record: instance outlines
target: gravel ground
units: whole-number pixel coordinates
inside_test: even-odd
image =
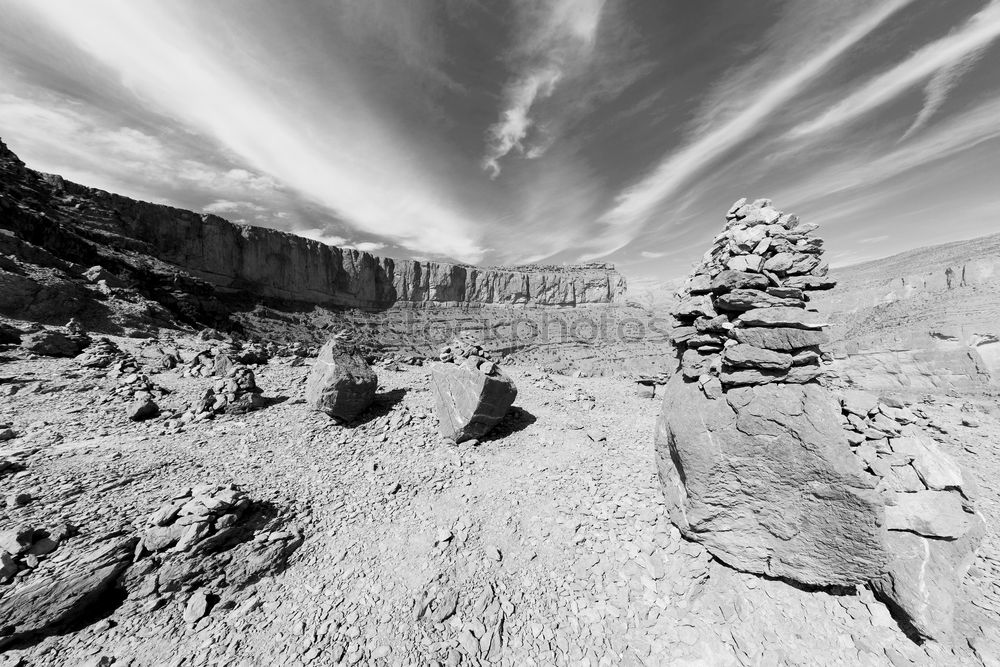
[[[81,627],[0,653],[0,665],[126,665],[469,664],[496,665],[832,665],[987,664],[1000,654],[1000,544],[992,525],[967,583],[968,599],[954,645],[914,644],[868,591],[811,591],[727,569],[699,546],[682,540],[667,519],[653,461],[652,433],[660,402],[638,397],[634,384],[609,378],[569,378],[518,365],[506,369],[520,390],[514,410],[485,442],[455,446],[437,436],[426,367],[378,368],[380,387],[375,406],[354,426],[342,427],[308,408],[301,396],[308,367],[281,357],[253,370],[271,404],[260,411],[197,422],[170,434],[162,419],[132,423],[120,398],[108,399],[118,380],[102,371],[83,369],[73,360],[35,359],[8,352],[0,364],[0,433],[8,424],[18,436],[0,443],[0,457],[24,467],[0,473],[3,494],[29,493],[27,505],[0,508],[0,524],[68,522],[80,530],[34,570],[0,592],[41,579],[115,532],[132,530],[177,490],[203,483],[235,483],[249,496],[281,507],[305,539],[284,570],[235,596],[224,585],[164,595],[151,604],[108,602]],[[997,410],[979,399],[938,398],[923,408],[936,414],[945,448],[980,477],[982,514],[991,522],[1000,509],[1000,455]],[[213,381],[172,370],[149,375],[171,393],[158,401],[161,407],[180,411]],[[219,602],[194,624],[183,619],[191,595],[207,593]],[[193,338],[177,341],[187,359],[200,345]],[[124,349],[138,354],[139,340],[114,339]],[[974,415],[977,427],[960,426]]]

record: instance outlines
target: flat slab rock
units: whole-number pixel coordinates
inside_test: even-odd
[[[112,586],[131,563],[136,537],[129,537],[111,541],[85,554],[54,576],[30,581],[0,599],[0,650],[6,645],[42,633],[49,632],[75,620],[107,590]]]
[[[887,547],[891,555],[886,572],[871,583],[874,591],[903,613],[915,630],[925,637],[939,640],[948,639],[953,631],[956,597],[961,595],[961,583],[974,561],[977,548],[984,537],[986,525],[982,517],[977,514],[967,516],[965,533],[957,539],[931,539],[909,532],[890,530],[887,536]]]
[[[449,363],[439,363],[432,368],[431,381],[435,410],[439,423],[439,428],[441,435],[459,442],[469,439],[482,437],[504,417],[517,395],[517,390],[513,382],[497,367],[490,376],[469,366]]]
[[[840,422],[840,405],[828,391],[818,385],[773,385],[736,389],[715,400],[707,399],[697,385],[675,375],[667,384],[655,438],[657,464],[672,520],[685,536],[703,544],[717,557],[734,568],[814,585],[847,585],[864,582],[882,573],[887,557],[884,546],[885,512],[873,478],[864,474],[857,458],[852,455]]]

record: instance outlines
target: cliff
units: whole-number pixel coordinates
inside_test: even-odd
[[[831,273],[839,280],[839,289],[816,298],[817,308],[830,314],[835,342],[831,347],[844,365],[860,369],[872,388],[947,389],[966,389],[986,386],[1000,378],[1000,234],[923,248],[871,262],[841,268]]]
[[[77,239],[94,246],[94,254],[101,255],[106,248],[129,254],[133,263],[150,257],[223,290],[331,306],[383,309],[398,305],[509,305],[572,306],[613,303],[621,299],[626,289],[624,278],[609,265],[558,267],[479,268],[445,263],[396,260],[355,250],[334,247],[277,230],[230,223],[222,218],[136,200],[70,182],[28,169],[0,140],[0,202],[8,214],[0,218],[0,226],[60,257],[59,248],[81,245]],[[66,261],[80,263],[83,257],[61,256]]]

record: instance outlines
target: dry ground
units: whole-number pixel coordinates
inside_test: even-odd
[[[24,507],[0,508],[0,528],[22,520],[41,524],[67,520],[89,536],[127,529],[157,508],[173,490],[205,482],[235,482],[252,497],[295,510],[294,520],[307,537],[282,574],[259,582],[235,610],[226,607],[226,588],[208,591],[222,598],[210,614],[192,626],[181,618],[189,592],[163,599],[153,610],[126,601],[82,629],[0,654],[0,665],[74,665],[111,657],[116,665],[476,664],[491,665],[741,665],[974,664],[1000,654],[1000,545],[993,524],[967,583],[968,599],[954,647],[914,644],[867,591],[845,594],[814,592],[730,570],[678,535],[667,520],[653,462],[652,433],[660,402],[637,397],[634,384],[612,379],[551,376],[523,367],[508,368],[520,391],[515,410],[488,441],[472,446],[447,445],[437,434],[425,368],[381,369],[378,403],[355,427],[340,427],[304,404],[301,387],[309,369],[280,358],[256,369],[258,384],[277,402],[258,412],[197,423],[168,436],[160,420],[132,424],[119,401],[102,403],[116,380],[79,367],[71,360],[33,359],[9,352],[0,366],[0,431],[7,421],[20,436],[0,445],[0,458],[14,456],[25,468],[0,477],[4,493],[28,491],[34,499]],[[982,399],[939,399],[923,407],[945,428],[945,448],[979,475],[982,512],[992,524],[1000,506],[1000,418]],[[160,404],[179,409],[211,382],[168,371],[150,377],[174,392]],[[53,556],[75,558],[72,539]],[[179,341],[189,357],[200,345],[192,339]],[[142,341],[115,339],[133,353]],[[974,416],[977,429],[959,425]]]

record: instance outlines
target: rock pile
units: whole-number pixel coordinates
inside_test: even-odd
[[[819,346],[826,341],[819,314],[805,309],[809,290],[833,288],[834,282],[825,278],[821,240],[810,236],[815,227],[772,208],[770,200],[740,201],[728,212],[728,225],[691,279],[676,315],[681,324],[675,333],[681,370],[666,384],[662,412],[656,427],[657,464],[671,519],[685,537],[703,543],[717,558],[735,568],[814,585],[869,584],[928,638],[944,636],[951,624],[953,596],[983,534],[982,520],[972,510],[967,476],[913,425],[913,412],[862,392],[846,391],[841,399],[825,385],[836,378],[821,372]]]
[[[251,343],[246,343],[241,346],[234,344],[226,346],[217,346],[200,352],[182,368],[181,375],[187,377],[226,377],[236,365],[258,365],[267,363],[270,356],[263,345]]]
[[[43,560],[55,551],[62,542],[74,534],[74,530],[65,523],[50,529],[36,529],[30,525],[22,524],[0,532],[0,584],[9,584],[15,577],[27,575]]]
[[[148,518],[144,527],[139,547],[140,552],[156,553],[171,550],[178,552],[191,551],[195,546],[208,540],[223,541],[243,518],[251,503],[250,499],[234,485],[220,485],[208,484],[185,489],[166,502]]]
[[[161,397],[170,393],[165,389],[152,382],[147,375],[135,372],[129,372],[118,380],[118,384],[104,400],[108,402],[127,402],[127,417],[133,421],[143,421],[157,416],[161,413],[159,406],[153,398],[157,395]],[[130,368],[132,366],[125,366],[128,362],[123,361],[118,364]]]
[[[305,392],[306,401],[314,408],[342,421],[351,421],[369,407],[373,402],[378,384],[377,376],[357,347],[350,342],[345,332],[340,332],[332,337],[321,349],[315,363],[308,376]]]
[[[116,343],[105,337],[100,337],[81,353],[76,359],[80,366],[87,368],[102,369],[111,369],[123,374],[138,372],[139,364],[133,356],[123,351]]]
[[[770,200],[760,199],[748,204],[745,198],[736,202],[727,215],[727,225],[690,279],[675,314],[678,324],[672,337],[681,354],[681,372],[689,381],[698,381],[706,392],[718,396],[722,387],[761,385],[774,382],[805,383],[821,376],[819,345],[828,342],[819,314],[806,309],[809,291],[831,289],[836,283],[826,277],[828,266],[822,259],[823,240],[810,235],[818,226],[799,222],[798,217],[774,209]]]
[[[443,348],[439,356],[440,362],[432,367],[431,382],[440,433],[446,438],[456,442],[483,437],[504,417],[516,398],[517,390],[514,384],[484,350],[481,344],[468,336],[456,338],[450,345]]]
[[[179,419],[183,423],[210,418],[216,414],[241,414],[264,407],[266,403],[261,390],[256,384],[254,372],[245,366],[236,365],[229,370],[226,377],[215,382],[213,386],[206,389],[202,395]]]
[[[885,573],[871,583],[875,591],[901,611],[921,636],[939,639],[948,636],[952,629],[957,593],[985,534],[985,521],[974,509],[972,477],[948,456],[915,423],[918,417],[900,402],[857,390],[845,390],[841,397],[843,424],[854,452],[868,472],[878,479],[878,487],[885,501],[887,535],[886,544],[890,559]]]
[[[123,578],[121,584],[136,601],[212,586],[220,595],[224,589],[238,590],[264,576],[274,574],[285,565],[286,559],[303,541],[303,536],[297,527],[285,525],[285,520],[267,503],[255,502],[233,484],[205,484],[182,490],[172,496],[145,520],[136,525],[141,535],[134,552],[136,563]]]

